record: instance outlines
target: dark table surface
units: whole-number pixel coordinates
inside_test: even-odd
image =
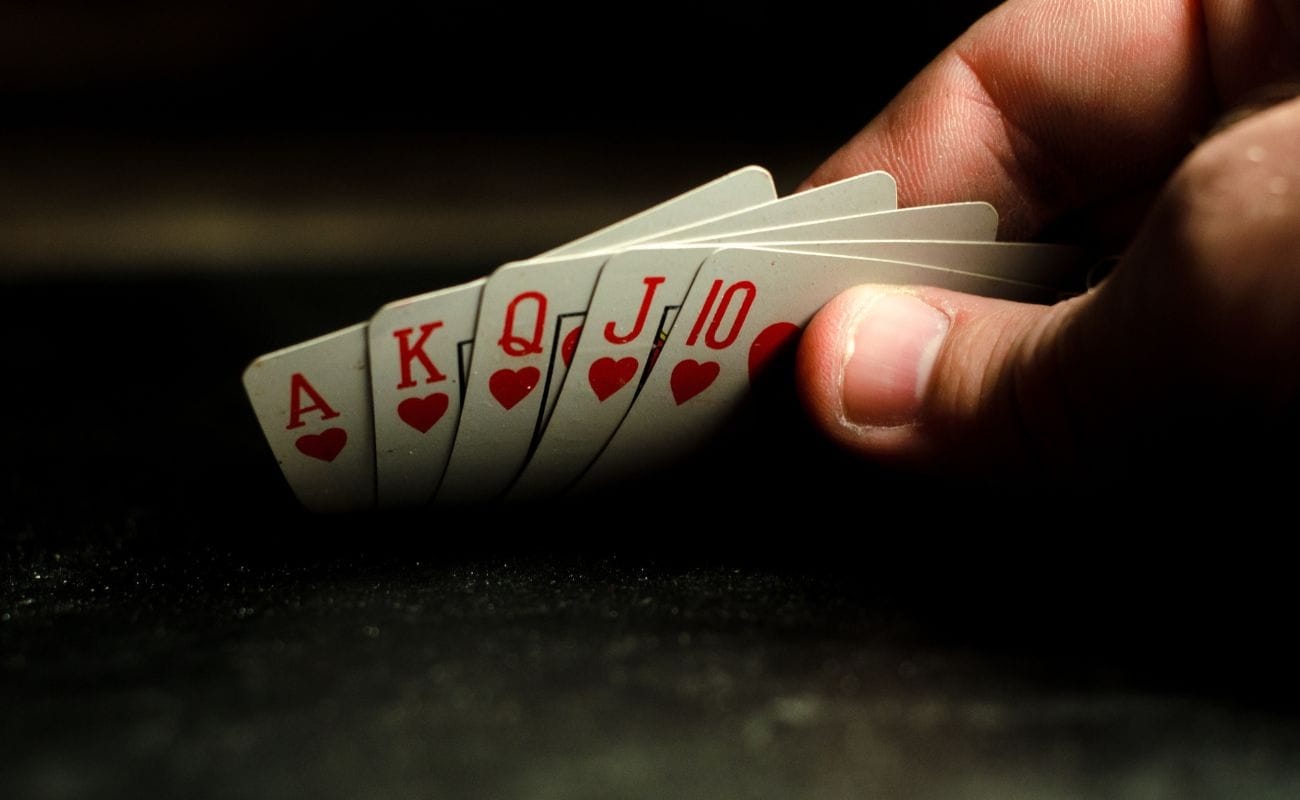
[[[1294,797],[1300,786],[1300,708],[1293,690],[1291,564],[1237,498],[1193,503],[1175,487],[1046,494],[874,470],[839,455],[795,423],[731,442],[727,454],[604,496],[521,507],[317,517],[299,511],[265,448],[238,386],[238,372],[266,338],[293,337],[331,314],[414,290],[409,272],[377,270],[362,285],[346,273],[311,280],[318,302],[298,320],[275,313],[301,297],[300,278],[165,278],[27,282],[4,289],[7,374],[23,376],[4,390],[4,547],[0,562],[0,797],[663,797]]]

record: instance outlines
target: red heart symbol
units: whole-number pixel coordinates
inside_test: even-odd
[[[561,356],[564,363],[567,367],[571,366],[573,357],[577,347],[583,326],[579,326],[568,333],[563,340],[561,348]]]
[[[673,395],[677,404],[681,405],[710,386],[717,377],[720,371],[720,365],[716,362],[706,362],[700,363],[690,359],[685,359],[677,364],[672,371],[670,382]]]
[[[800,331],[799,326],[788,322],[780,322],[770,325],[760,332],[751,345],[748,356],[748,369],[751,382],[755,379],[772,357],[787,346]]]
[[[346,445],[347,441],[347,434],[344,429],[335,427],[327,429],[318,434],[309,434],[301,436],[295,442],[297,449],[305,455],[328,462],[332,462]]]
[[[496,372],[490,377],[489,386],[491,393],[502,406],[507,410],[511,409],[529,394],[536,386],[540,380],[540,370],[535,367],[525,367],[518,370],[502,369]]]
[[[638,360],[630,356],[618,360],[608,357],[603,357],[594,361],[589,368],[589,382],[598,399],[602,402],[632,380],[636,373],[638,365]]]
[[[425,433],[439,421],[448,409],[449,398],[446,393],[439,392],[423,397],[411,397],[400,402],[397,408],[398,416],[406,423],[420,432]]]

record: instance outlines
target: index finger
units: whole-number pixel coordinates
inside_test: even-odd
[[[1255,0],[1223,0],[1194,3],[1178,0],[1012,0],[985,16],[919,74],[881,114],[814,172],[804,187],[816,186],[873,169],[884,169],[896,176],[902,205],[986,199],[1000,209],[1004,237],[1030,237],[1066,212],[1154,189],[1189,149],[1225,101],[1296,62],[1295,48],[1273,5]]]

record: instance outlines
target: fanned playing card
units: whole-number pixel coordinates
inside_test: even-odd
[[[896,261],[802,252],[728,247],[709,256],[701,265],[636,402],[579,485],[587,487],[598,486],[668,464],[713,434],[743,397],[751,378],[761,371],[767,357],[805,326],[822,304],[841,291],[862,283],[939,284],[961,291],[1029,302],[1047,302],[1057,298],[1055,289],[968,272]]]
[[[701,261],[718,249],[716,245],[677,245],[669,246],[638,246],[613,256],[604,267],[586,317],[591,334],[582,338],[572,359],[571,375],[530,461],[508,495],[511,499],[537,499],[560,491],[572,484],[598,455],[631,406],[648,374]],[[816,241],[817,226],[807,226],[811,241],[767,243],[763,246],[806,252],[917,263],[1035,285],[1047,296],[1059,292],[1053,287],[1080,275],[1082,267],[1075,251],[1067,248],[986,242],[905,241]]]
[[[366,368],[365,325],[357,325],[257,358],[244,372],[243,383],[258,420],[284,474],[304,506],[313,511],[342,511],[368,507],[374,500],[374,469],[373,436]]]
[[[334,396],[347,399],[351,433],[322,433],[333,443],[346,434],[355,443],[364,427],[369,489],[341,491],[341,483],[358,483],[363,465],[354,443],[342,463],[329,470],[296,457],[279,435],[273,438],[265,421],[281,411],[276,396],[289,393],[288,376],[266,366],[286,356],[291,362],[305,357],[292,348],[259,358],[245,376],[249,397],[288,482],[305,506],[333,510],[355,510],[373,505],[376,495],[375,478],[378,465],[378,496],[385,505],[414,504],[430,496],[438,482],[451,438],[446,435],[459,416],[460,396],[430,389],[429,383],[440,383],[445,375],[425,348],[439,345],[453,331],[436,315],[419,313],[426,298],[413,298],[397,327],[367,334],[363,324],[303,344],[317,370],[326,373]],[[577,252],[635,242],[659,230],[673,229],[763,203],[776,198],[770,175],[760,167],[746,167],[550,252],[559,254]],[[393,386],[392,393],[372,392],[369,347],[364,345],[358,366],[344,367],[357,361],[354,344],[359,340],[377,346],[387,384],[374,383],[376,389]],[[440,312],[453,308],[463,312],[463,300],[473,289],[456,297],[426,300]],[[411,437],[402,424],[422,433],[436,432],[418,446],[410,446]],[[377,433],[383,464],[379,464],[372,441]],[[410,372],[425,369],[421,381],[411,377]],[[372,403],[385,418],[377,421],[372,412]],[[399,333],[407,322],[412,327],[409,334]],[[428,480],[421,479],[422,469],[430,469]],[[466,347],[457,356],[468,359]]]
[[[377,502],[382,508],[425,504],[434,494],[456,433],[463,396],[462,377],[467,371],[484,278],[469,283],[391,303],[380,309],[369,322],[368,347],[371,373],[370,386],[374,411],[375,455]]]
[[[1043,245],[996,243],[997,214],[981,202],[897,209],[893,178],[875,172],[778,200],[766,171],[750,166],[537,257],[505,265],[486,278],[387,304],[369,321],[260,357],[245,372],[244,383],[257,418],[288,481],[305,508],[318,511],[489,501],[497,498],[532,499],[624,481],[689,454],[732,417],[770,357],[801,329],[820,306],[844,288],[861,283],[927,284],[1032,302],[1050,302],[1081,289],[1083,269],[1075,250]]]
[[[581,340],[585,315],[598,277],[611,253],[607,251],[575,257],[534,259],[503,266],[490,276],[483,292],[465,402],[456,439],[437,498],[438,502],[462,504],[490,500],[507,490],[524,465],[547,424],[548,414],[565,379],[571,358]],[[738,212],[703,224],[664,232],[651,242],[716,233],[738,240],[769,238],[759,229],[776,225],[810,225],[820,215],[851,211],[873,213],[896,205],[894,182],[882,173],[873,173]],[[963,206],[956,214],[971,212]]]
[[[658,344],[663,341],[701,262],[722,245],[710,243],[672,246],[641,245],[611,256],[604,266],[586,314],[588,332],[580,338],[570,361],[574,377],[567,382],[529,460],[508,495],[513,499],[535,499],[559,492],[574,482],[602,449],[634,401],[653,364]],[[888,228],[895,236],[932,236],[942,229],[977,238],[994,236],[997,221],[987,204],[977,203],[874,213],[715,237],[729,243],[803,243],[806,248],[818,248],[818,243],[853,229],[863,236]],[[868,242],[844,242],[837,249],[850,255],[854,246],[867,247]]]

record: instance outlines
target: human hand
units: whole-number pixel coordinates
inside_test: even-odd
[[[1300,102],[1294,94],[1203,139],[1216,120],[1300,74],[1300,5],[1288,0],[1011,0],[982,19],[920,74],[883,113],[811,175],[807,187],[874,169],[886,169],[898,179],[901,205],[986,199],[1002,213],[1002,238],[1063,237],[1128,248],[1110,276],[1094,292],[1047,307],[992,300],[929,287],[858,287],[836,297],[813,319],[799,344],[798,383],[813,419],[839,442],[870,457],[932,467],[1033,474],[1054,482],[1101,470],[1122,477],[1152,466],[1194,466],[1205,453],[1247,451],[1281,426],[1293,436],[1300,388]]]

